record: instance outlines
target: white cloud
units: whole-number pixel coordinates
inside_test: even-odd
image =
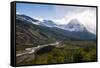
[[[36,19],[38,19],[36,20],[42,21],[45,19],[37,17],[31,17]]]
[[[16,12],[16,14],[21,14],[18,12]]]
[[[87,28],[87,30],[95,34],[96,34],[96,8],[91,8],[93,9],[87,9],[83,12],[80,12],[76,13],[78,12],[74,13],[75,12],[68,14],[66,14],[62,19],[58,19],[54,20],[57,24],[66,24],[72,19],[78,19],[80,22],[81,23]]]

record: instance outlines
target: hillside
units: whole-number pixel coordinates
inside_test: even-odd
[[[66,30],[56,27],[49,27],[42,25],[38,25],[41,23],[42,23],[41,21],[37,20],[25,15],[17,15],[16,20],[16,40],[17,50],[22,50],[27,47],[32,47],[44,44],[51,43],[57,41],[61,41],[76,40],[93,40],[97,39],[94,37],[96,36],[91,33],[87,31],[70,31]],[[43,22],[45,24],[46,20],[45,22]],[[53,26],[53,21],[52,24]],[[49,22],[51,22],[50,20]]]

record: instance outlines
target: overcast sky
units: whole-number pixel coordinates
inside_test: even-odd
[[[74,19],[78,19],[80,22],[81,23],[84,25],[85,25],[86,28],[91,32],[96,34],[96,8],[94,7],[86,7],[72,6],[66,6],[52,5],[45,5],[41,4],[43,5],[38,4],[34,4],[22,3],[17,3],[16,6],[16,10],[17,14],[24,14],[34,18],[36,18],[40,20],[44,19],[51,20],[55,21],[57,24],[67,24],[70,20]]]

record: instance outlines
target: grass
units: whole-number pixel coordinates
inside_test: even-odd
[[[16,51],[21,51],[27,49],[25,48],[29,48],[33,47],[33,44],[27,44],[25,45],[16,45]]]

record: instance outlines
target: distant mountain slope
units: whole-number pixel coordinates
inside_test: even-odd
[[[48,43],[54,42],[58,39],[65,39],[65,38],[62,34],[60,37],[60,34],[54,31],[51,30],[53,29],[46,27],[34,24],[32,22],[21,19],[20,19],[16,17],[16,44],[19,45],[31,45],[35,46]]]
[[[40,21],[36,19],[34,19],[26,15],[18,15],[17,13],[16,18],[17,19],[23,21],[30,22],[34,24],[39,25],[40,23]]]
[[[40,25],[48,27],[56,27],[58,25],[53,22],[54,21],[48,20],[42,20],[44,21],[40,23]]]
[[[16,20],[16,43],[19,45],[24,45],[33,44],[35,46],[42,44],[51,42],[52,39],[50,38],[49,40],[49,36],[39,30],[41,29],[36,25],[33,24],[29,22],[18,20]]]
[[[38,20],[37,20],[25,15],[16,15],[16,44],[19,45],[30,45],[37,46],[37,45],[49,43],[54,42],[58,40],[60,41],[65,40],[95,40],[96,38],[97,37],[93,34],[85,30],[85,29],[82,25],[82,29],[84,29],[84,31],[74,31],[66,30],[56,27],[49,27],[41,25],[42,22]],[[45,20],[44,25],[45,23],[51,26],[53,25],[53,26],[57,25],[53,23],[49,23],[51,22],[53,21],[49,21],[49,22],[48,24]],[[69,23],[67,26],[68,29],[68,25],[70,25]],[[71,27],[69,26],[69,28],[73,28]],[[74,24],[73,27],[74,29]]]

